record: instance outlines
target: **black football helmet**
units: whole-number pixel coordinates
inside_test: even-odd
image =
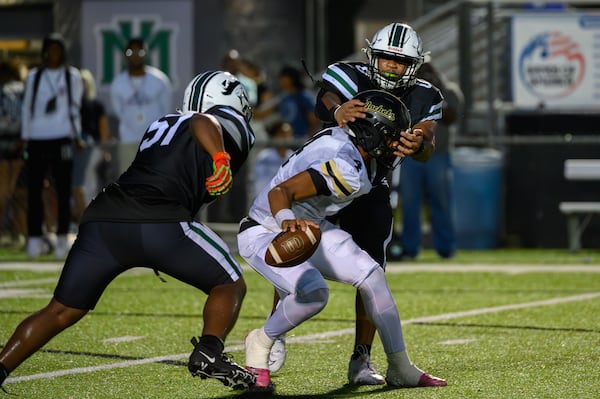
[[[411,120],[409,112],[407,108],[401,100],[387,91],[379,90],[367,90],[357,94],[354,98],[360,100],[365,104],[364,107],[368,110],[365,118],[358,118],[353,122],[348,122],[346,130],[356,145],[358,145],[373,158],[390,157],[393,153],[393,149],[388,145],[393,141],[399,141],[401,131],[408,129],[411,125]]]

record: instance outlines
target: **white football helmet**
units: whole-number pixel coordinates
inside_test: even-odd
[[[369,62],[369,75],[373,83],[382,89],[386,90],[403,89],[412,86],[416,80],[416,72],[422,64],[424,60],[423,47],[421,38],[411,26],[401,23],[393,23],[384,27],[375,33],[371,42],[367,41],[368,47],[362,50],[366,52]],[[399,75],[383,72],[378,69],[378,57],[393,59],[407,65],[407,68],[403,75]]]
[[[230,106],[244,116],[245,120],[249,122],[252,117],[252,111],[246,90],[237,78],[229,72],[219,71],[208,71],[197,75],[192,79],[185,89],[182,110],[183,113],[201,113],[206,111],[214,106],[219,105]]]

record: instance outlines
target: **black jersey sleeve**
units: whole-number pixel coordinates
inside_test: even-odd
[[[222,128],[225,150],[231,155],[231,167],[234,174],[239,170],[247,158],[249,153],[255,142],[255,134],[250,126],[240,114],[232,108],[223,106],[216,106],[205,112],[215,116]]]
[[[418,79],[415,85],[402,95],[401,98],[409,110],[412,123],[410,124],[414,125],[422,121],[431,120],[438,121],[442,116],[442,110],[443,98],[439,90],[430,83],[424,80]]]
[[[330,113],[323,103],[322,98],[326,92],[332,92],[336,94],[341,98],[343,102],[347,101],[354,97],[358,92],[372,88],[366,74],[366,65],[361,63],[337,62],[328,66],[327,70],[323,73],[317,98],[315,109],[315,113],[320,120],[333,123]]]

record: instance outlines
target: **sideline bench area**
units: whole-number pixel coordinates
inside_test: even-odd
[[[600,196],[597,202],[581,201],[567,201],[559,203],[559,209],[567,218],[567,230],[569,246],[570,251],[575,252],[581,249],[581,236],[589,223],[593,214],[600,214]],[[600,159],[567,159],[564,165],[564,175],[567,180],[596,180],[600,183]],[[596,192],[600,193],[600,189]]]

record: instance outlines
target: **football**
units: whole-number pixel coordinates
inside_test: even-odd
[[[321,238],[321,233],[320,229],[309,225],[305,232],[299,229],[294,232],[288,231],[279,233],[272,241],[269,246],[265,255],[265,260],[267,264],[276,267],[290,267],[298,265],[310,258],[317,248]]]

